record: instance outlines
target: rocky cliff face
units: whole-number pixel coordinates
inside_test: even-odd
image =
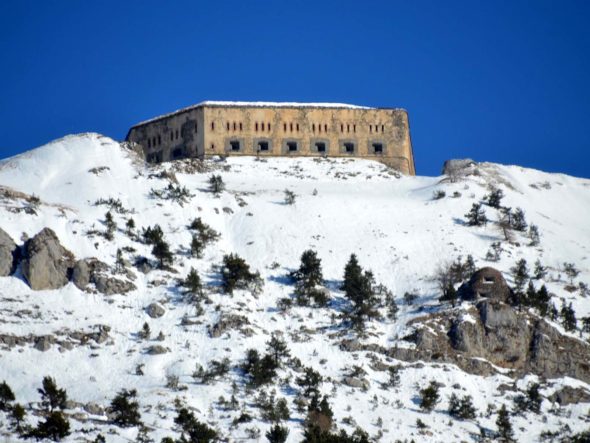
[[[16,262],[18,247],[12,239],[4,230],[0,228],[0,277],[8,276],[12,274],[16,266]]]
[[[590,383],[590,345],[573,337],[563,334],[540,317],[524,311],[520,312],[500,301],[483,300],[462,312],[448,311],[415,320],[416,332],[406,338],[416,344],[416,349],[398,349],[393,352],[394,356],[406,360],[424,360],[454,363],[466,371],[483,375],[487,375],[496,372],[498,367],[508,369],[513,376],[519,376],[530,372],[545,378],[568,376]]]

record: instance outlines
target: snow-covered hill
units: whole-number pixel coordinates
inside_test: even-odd
[[[292,158],[232,158],[207,160],[203,166],[189,161],[147,167],[129,148],[99,134],[83,134],[64,138],[0,163],[0,226],[19,245],[46,226],[54,230],[62,244],[78,258],[94,257],[113,266],[118,248],[131,263],[137,255],[152,258],[151,247],[126,235],[125,224],[132,216],[137,231],[159,223],[175,255],[174,272],[155,270],[145,274],[132,267],[137,289],[125,295],[108,296],[80,291],[72,282],[60,290],[32,291],[18,269],[13,277],[0,277],[0,335],[64,335],[64,331],[95,331],[98,324],[110,327],[109,340],[101,344],[92,342],[67,349],[56,345],[43,352],[30,345],[0,348],[0,377],[12,387],[19,403],[38,403],[41,378],[50,374],[78,405],[69,411],[73,431],[68,440],[92,439],[100,432],[110,441],[134,441],[139,429],[114,427],[105,416],[88,415],[81,406],[93,402],[106,407],[121,388],[137,388],[144,423],[154,441],[177,434],[174,422],[176,398],[193,408],[197,417],[219,431],[227,441],[263,441],[271,423],[263,420],[254,402],[259,392],[246,389],[239,367],[250,347],[263,352],[272,332],[282,333],[292,354],[324,375],[321,391],[328,394],[337,427],[351,432],[358,425],[380,441],[475,441],[482,428],[490,433],[496,429],[494,408],[511,404],[514,392],[497,389],[515,381],[506,375],[481,376],[468,374],[449,364],[401,362],[375,352],[341,350],[341,338],[356,336],[342,326],[339,316],[344,300],[339,287],[347,260],[355,252],[362,267],[373,271],[376,280],[392,291],[400,308],[398,319],[370,321],[363,342],[384,347],[409,346],[402,338],[412,331],[406,323],[441,306],[434,276],[439,266],[471,253],[478,267],[494,266],[510,281],[510,268],[523,257],[531,268],[537,259],[549,268],[544,281],[557,307],[571,302],[578,318],[590,316],[590,302],[579,290],[565,290],[569,281],[562,269],[565,261],[581,270],[574,283],[590,281],[590,180],[517,167],[482,163],[475,174],[453,183],[445,177],[402,177],[379,163],[363,160]],[[317,250],[333,301],[327,308],[293,307],[284,312],[276,307],[280,299],[293,296],[294,287],[285,276],[298,267],[303,250]],[[502,205],[523,209],[528,223],[537,225],[542,238],[539,246],[530,246],[526,233],[516,233],[514,243],[507,243],[495,223],[500,215],[495,209],[484,206],[491,223],[480,227],[465,226],[465,213],[488,192],[491,184],[505,191]],[[530,413],[512,417],[517,441],[538,441],[542,431],[557,431],[566,425],[576,432],[589,428],[588,403],[576,403],[560,408],[546,399],[539,415]],[[218,264],[231,251],[243,257],[264,278],[264,290],[259,296],[238,290],[231,296],[220,293]],[[282,368],[275,383],[262,388],[286,399],[291,410],[289,443],[302,440],[304,415],[294,404],[299,388],[294,381],[299,375],[294,368]],[[209,286],[210,303],[203,305],[204,313],[196,317],[194,307],[184,301],[176,281],[184,277],[193,266]],[[186,227],[197,216],[221,234],[219,241],[208,247],[200,260],[189,255],[191,233]],[[470,394],[479,414],[476,420],[456,421],[446,413],[450,393]],[[96,201],[117,198],[129,213],[112,212],[118,228],[112,241],[88,232],[104,230],[106,207]],[[192,376],[197,364],[206,367],[227,357],[232,368],[228,374],[207,384],[196,383]],[[248,333],[234,329],[212,338],[208,329],[227,313],[246,316]],[[442,383],[441,400],[431,414],[419,408],[418,392],[432,380]],[[150,190],[161,190],[175,180],[194,195],[185,203],[154,197]],[[340,383],[353,366],[362,366],[369,384],[364,390]],[[543,383],[542,394],[547,397],[564,385],[590,389],[583,381],[566,378]],[[385,365],[402,364],[401,383],[397,388],[384,389],[388,374],[379,367]],[[212,173],[221,175],[227,188],[219,197],[208,191],[208,180]],[[498,262],[485,261],[492,242],[501,241],[504,250]],[[149,318],[145,309],[152,301],[161,303],[167,311],[161,318]],[[154,337],[162,330],[164,340],[142,340],[136,335],[147,321]],[[233,392],[240,403],[234,411],[224,407],[219,397],[230,398]],[[165,354],[151,355],[145,350],[156,343],[168,349]],[[515,383],[520,390],[539,378],[531,374]],[[166,386],[170,376],[177,376],[184,389],[176,390]],[[6,416],[0,412],[1,432],[10,441]],[[284,204],[285,188],[296,194],[295,205]],[[245,410],[254,420],[231,425]],[[21,210],[31,205],[31,196],[39,197],[34,212]],[[409,306],[403,294],[414,293],[419,298]],[[433,199],[435,191],[445,191],[445,198]],[[417,418],[426,424],[426,429],[417,429]],[[586,341],[589,333],[575,333]],[[139,365],[145,375],[135,375]]]

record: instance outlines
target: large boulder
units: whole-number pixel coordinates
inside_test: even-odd
[[[12,239],[4,230],[0,228],[0,277],[7,276],[11,275],[14,271],[16,267],[18,248],[14,241]]]
[[[63,247],[54,231],[49,228],[45,228],[25,243],[24,256],[22,263],[22,271],[25,278],[28,283],[33,290],[57,289],[66,285],[69,280],[69,275],[74,265],[75,259],[72,253]]]
[[[148,315],[152,318],[157,318],[162,317],[165,313],[166,311],[164,307],[158,303],[154,302],[147,306],[146,311]]]
[[[452,179],[457,179],[470,174],[474,172],[475,166],[478,164],[473,160],[468,158],[466,159],[451,159],[445,161],[443,167],[442,174],[446,175]]]

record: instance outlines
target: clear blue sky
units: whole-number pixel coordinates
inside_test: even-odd
[[[438,175],[444,159],[462,157],[521,165],[590,178],[590,1],[304,1],[59,1],[1,0],[0,11],[0,158],[8,157],[70,133],[93,131],[123,140],[129,126],[141,120],[205,100],[326,101],[408,109],[418,174]]]

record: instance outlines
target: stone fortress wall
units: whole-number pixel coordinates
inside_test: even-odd
[[[137,143],[142,147],[148,162],[159,162],[192,157],[201,158],[214,155],[315,156],[365,158],[380,161],[408,175],[416,175],[409,129],[408,113],[403,109],[369,108],[338,104],[314,104],[243,102],[204,102],[184,109],[137,124],[130,129],[126,140]]]

